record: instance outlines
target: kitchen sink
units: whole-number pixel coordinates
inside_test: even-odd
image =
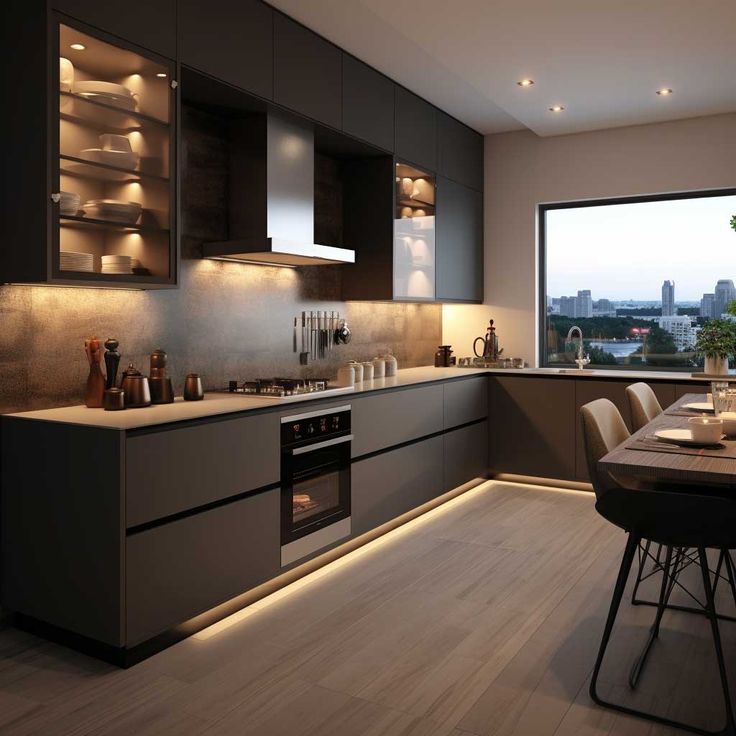
[[[582,369],[574,368],[576,369],[568,368],[561,368],[554,371],[561,374],[586,375],[595,374],[595,371],[591,369]]]

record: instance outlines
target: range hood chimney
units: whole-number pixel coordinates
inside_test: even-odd
[[[314,134],[312,128],[273,111],[243,120],[232,121],[230,135],[229,202],[229,240],[206,243],[203,247],[203,257],[284,266],[304,266],[355,263],[355,250],[317,244],[314,240]]]

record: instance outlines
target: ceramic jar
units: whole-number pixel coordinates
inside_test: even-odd
[[[391,377],[396,375],[398,368],[398,363],[396,358],[391,354],[387,353],[383,358],[385,362],[385,377]]]
[[[337,382],[339,386],[353,386],[355,382],[355,371],[352,365],[348,364],[339,368],[337,374]]]
[[[366,362],[362,364],[363,366],[363,380],[366,381],[373,380],[374,376],[374,367],[372,362]]]
[[[383,358],[377,357],[371,361],[374,369],[373,378],[385,378],[385,361]]]
[[[364,368],[362,363],[355,361],[350,361],[349,364],[353,368],[354,372],[354,383],[359,383],[363,381],[364,377]]]

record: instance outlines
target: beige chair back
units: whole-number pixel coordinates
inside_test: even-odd
[[[639,382],[631,385],[626,388],[626,393],[629,403],[631,412],[634,431],[637,431],[661,414],[663,410],[654,392],[650,386],[643,382]]]
[[[598,469],[598,461],[605,455],[631,436],[620,413],[614,404],[609,399],[598,399],[581,407],[580,411],[588,470],[596,495],[600,499],[608,489],[619,486],[609,474]]]

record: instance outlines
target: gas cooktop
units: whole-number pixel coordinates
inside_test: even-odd
[[[275,399],[292,400],[316,394],[323,395],[328,395],[352,391],[352,386],[343,387],[329,384],[328,380],[312,378],[306,379],[280,378],[258,379],[248,381],[230,380],[227,388],[220,391],[224,392],[249,396]]]

